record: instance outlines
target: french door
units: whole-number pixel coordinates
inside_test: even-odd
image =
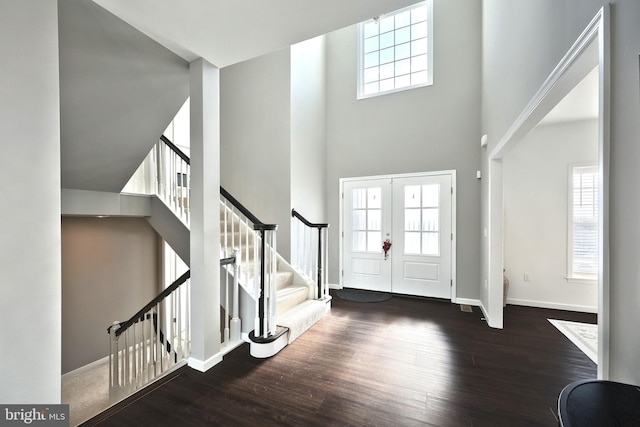
[[[452,173],[444,173],[415,176],[403,176],[380,179],[349,180],[343,182],[343,272],[342,283],[344,287],[392,292],[396,293],[450,299],[452,295],[453,200]],[[388,249],[385,253],[385,241]]]

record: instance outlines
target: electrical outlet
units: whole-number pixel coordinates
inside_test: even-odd
[[[530,278],[529,273],[525,272],[524,275],[524,281],[530,281]]]

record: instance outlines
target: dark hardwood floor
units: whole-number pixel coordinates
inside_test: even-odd
[[[145,391],[84,424],[106,426],[268,426],[274,425],[327,426],[556,426],[556,402],[561,389],[572,381],[596,377],[596,365],[548,322],[547,317],[596,323],[596,315],[513,306],[505,307],[505,328],[498,331],[487,326],[479,309],[474,306],[473,313],[462,312],[459,306],[448,302],[394,296],[391,300],[379,303],[354,303],[334,296],[332,313],[273,358],[262,360],[251,358],[247,343],[226,356],[223,362],[204,374],[184,367],[167,382],[149,391]]]

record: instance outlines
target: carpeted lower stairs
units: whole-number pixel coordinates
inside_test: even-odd
[[[330,311],[330,300],[318,300],[314,298],[316,291],[316,284],[305,278],[297,271],[282,257],[278,253],[277,258],[277,278],[276,309],[277,325],[288,329],[284,345],[291,343]],[[227,220],[233,217],[228,208],[221,206],[221,226],[224,230],[225,224],[227,230],[225,242],[225,233],[221,232],[221,253],[232,254],[234,245],[242,239],[243,253],[240,257],[247,256],[244,247],[249,246],[248,254],[251,258],[253,251],[253,234],[249,235],[248,240],[246,231],[247,225],[239,222],[236,218],[232,226],[231,221],[225,221],[225,208]],[[281,347],[274,350],[265,350],[264,356],[259,355],[256,357],[268,357],[281,349]],[[246,269],[249,263],[243,262],[241,268]],[[239,285],[243,285],[242,278]],[[233,228],[233,240],[231,234]],[[259,350],[257,354],[262,354]]]

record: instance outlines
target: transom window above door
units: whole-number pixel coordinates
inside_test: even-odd
[[[370,97],[433,84],[433,47],[432,0],[428,0],[400,10],[359,24],[359,52],[358,99]]]

